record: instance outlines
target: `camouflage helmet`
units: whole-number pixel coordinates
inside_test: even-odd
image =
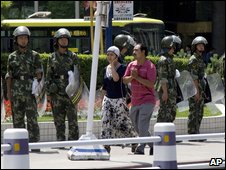
[[[179,36],[173,35],[172,35],[175,48],[175,51],[179,51],[180,50],[182,41],[181,40]]]
[[[120,34],[116,36],[114,40],[114,45],[118,47],[120,49],[125,48],[123,47],[128,48],[131,46],[129,45],[135,46],[135,42],[133,38],[129,35]]]
[[[204,37],[200,36],[196,37],[192,42],[191,47],[192,51],[196,51],[195,50],[197,44],[202,44],[207,45],[208,43],[208,42]]]
[[[161,48],[164,49],[169,49],[173,47],[176,51],[180,49],[181,45],[181,38],[180,40],[179,36],[173,35],[169,35],[171,36],[167,36],[162,39],[161,44]]]
[[[54,36],[54,38],[58,38],[56,39],[64,37],[68,38],[72,37],[71,36],[70,32],[66,29],[64,28],[59,28],[61,29],[57,30]]]
[[[132,55],[133,49],[136,44],[136,43],[133,38],[129,35],[120,34],[116,36],[114,40],[114,45],[120,49],[120,51],[124,48],[128,49],[127,50],[124,54],[121,54],[125,56],[128,55]]]
[[[13,35],[15,37],[22,35],[25,35],[30,36],[31,34],[29,30],[26,26],[20,26],[18,27],[14,30]]]
[[[164,48],[169,48],[173,47],[173,37],[171,36],[167,36],[163,38],[161,42],[161,46],[162,50]]]

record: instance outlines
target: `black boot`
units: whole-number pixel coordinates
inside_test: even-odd
[[[135,143],[131,145],[131,152],[134,153],[135,152],[138,145],[138,144]]]
[[[110,154],[111,148],[109,145],[104,145],[104,147],[109,154]]]

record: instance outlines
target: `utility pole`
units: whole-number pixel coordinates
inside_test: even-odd
[[[95,22],[94,46],[93,51],[91,74],[90,89],[89,97],[87,121],[86,134],[81,136],[78,140],[88,140],[97,139],[93,133],[93,118],[95,99],[96,88],[97,74],[98,63],[100,46],[100,39],[101,25],[102,17],[108,15],[104,12],[108,11],[103,9],[107,8],[107,3],[108,5],[109,1],[97,1],[96,19]],[[72,160],[81,160],[81,159],[85,160],[90,159],[109,160],[110,156],[102,145],[92,145],[88,146],[79,146],[73,147],[69,150],[68,154],[68,158]]]
[[[105,53],[107,49],[111,46],[112,46],[112,26],[113,10],[113,1],[111,1],[110,4],[110,9],[108,14],[106,15],[108,15],[107,20],[108,18],[108,26],[106,27],[105,38]]]
[[[38,12],[39,1],[38,3],[38,1],[34,1],[34,12]]]
[[[80,13],[79,8],[80,10],[79,5],[79,1],[75,1],[75,18],[79,19],[80,17]]]

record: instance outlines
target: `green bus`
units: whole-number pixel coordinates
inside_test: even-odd
[[[41,53],[45,52],[48,53],[53,52],[53,37],[55,32],[60,28],[67,28],[70,32],[72,36],[70,40],[70,49],[75,52],[80,53],[87,53],[87,51],[91,51],[91,38],[90,28],[91,22],[83,19],[38,19],[15,19],[3,20],[1,23],[1,52],[13,52],[13,38],[12,34],[15,28],[19,26],[27,26],[31,32],[30,43],[31,48]],[[150,54],[155,54],[159,53],[160,49],[160,42],[164,35],[164,28],[165,30],[164,22],[160,20],[142,17],[134,17],[133,20],[112,20],[112,38],[123,32],[126,32],[135,37],[136,41],[143,43],[148,47]],[[93,24],[95,30],[95,20]],[[103,36],[105,30],[103,27]]]

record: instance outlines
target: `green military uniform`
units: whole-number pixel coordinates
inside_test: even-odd
[[[11,104],[12,102],[13,124],[14,128],[25,128],[24,116],[26,115],[27,119],[27,126],[29,134],[29,142],[36,142],[40,140],[39,127],[37,121],[37,117],[38,115],[37,110],[37,106],[36,102],[35,97],[32,93],[32,87],[33,77],[35,77],[37,72],[42,72],[42,66],[40,58],[38,53],[34,51],[28,50],[24,53],[22,53],[17,50],[9,55],[8,61],[6,78],[12,78],[12,90],[11,88],[12,95]]]
[[[75,105],[74,105],[65,91],[66,88],[68,84],[68,71],[72,70],[73,72],[74,64],[78,64],[78,59],[76,55],[70,51],[65,52],[67,53],[61,54],[56,51],[49,56],[47,67],[46,85],[47,91],[47,95],[51,96],[51,103],[54,120],[55,125],[57,134],[57,140],[62,141],[66,139],[65,134],[65,116],[67,115],[68,120],[69,124],[69,133],[68,140],[77,140],[79,136],[78,124],[77,119],[77,110]]]
[[[201,97],[201,98],[198,103],[195,100],[195,96],[189,98],[189,113],[190,111],[188,118],[188,133],[191,134],[198,134],[201,123],[201,121],[203,117],[204,99],[205,84],[204,77],[205,71],[204,73],[205,65],[205,64],[202,58],[202,56],[200,56],[196,53],[195,53],[189,58],[188,71],[190,72],[193,79],[193,80],[197,80],[199,81],[199,85],[198,86]]]
[[[175,64],[173,60],[173,56],[171,56],[167,53],[165,53],[165,55],[161,57],[157,65],[157,90],[159,95],[160,103],[160,108],[158,112],[157,121],[158,122],[172,122],[175,120],[176,112],[176,100],[177,96],[176,85],[175,75],[176,71]],[[165,82],[167,83],[168,93],[168,98],[167,103],[163,102],[162,99],[163,91],[161,87],[161,83],[162,83]]]

